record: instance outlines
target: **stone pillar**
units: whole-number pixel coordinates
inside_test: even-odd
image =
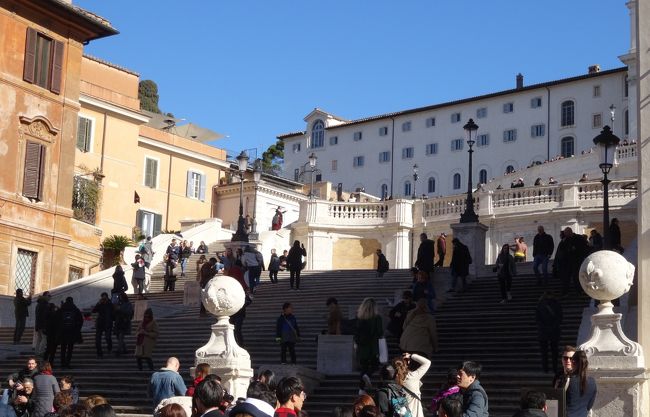
[[[641,345],[627,338],[621,329],[621,319],[622,315],[614,312],[611,300],[618,298],[628,292],[633,282],[635,268],[616,252],[602,250],[589,255],[581,265],[579,277],[581,285],[586,293],[593,298],[599,300],[598,312],[592,316],[591,337],[578,348],[589,356],[589,373],[596,381],[598,392],[592,411],[593,417],[628,417],[647,416],[648,408],[645,404],[643,392],[648,376],[645,370],[643,351]]]
[[[637,29],[632,34],[633,44],[630,51],[636,55],[635,72],[636,79],[634,108],[636,117],[630,117],[630,121],[636,121],[638,139],[638,196],[636,205],[637,209],[638,267],[638,341],[644,347],[646,351],[650,351],[650,255],[650,210],[645,210],[650,204],[650,107],[648,103],[650,92],[650,2],[645,1],[629,1],[628,6],[631,12],[632,30]],[[647,383],[642,386],[642,409],[645,417],[650,415],[650,388]]]
[[[197,350],[195,354],[195,366],[201,363],[208,363],[213,371],[221,377],[223,386],[236,398],[241,397],[246,397],[246,391],[253,373],[250,356],[246,350],[237,345],[234,336],[234,326],[229,323],[229,317],[243,307],[245,299],[244,291],[240,283],[233,278],[222,275],[218,275],[210,281],[201,292],[201,299],[207,311],[217,317],[217,322],[211,326],[212,333],[207,344]]]
[[[470,275],[476,277],[477,271],[481,272],[481,268],[485,265],[485,247],[486,233],[489,227],[479,222],[474,223],[461,223],[451,224],[450,226],[453,232],[453,238],[459,239],[461,243],[465,244],[468,248],[473,261],[470,267]],[[448,242],[448,251],[453,250],[451,242]]]

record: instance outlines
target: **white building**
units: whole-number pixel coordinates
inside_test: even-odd
[[[473,161],[473,183],[486,183],[510,171],[518,171],[534,163],[552,159],[560,155],[567,157],[578,155],[594,146],[592,141],[605,125],[611,125],[610,106],[615,105],[616,115],[613,125],[614,134],[622,138],[636,139],[635,124],[628,121],[628,94],[627,67],[601,71],[598,66],[591,66],[588,74],[524,87],[523,76],[517,75],[516,88],[480,96],[356,120],[346,120],[317,108],[305,117],[306,130],[277,136],[285,142],[284,170],[286,176],[309,182],[309,168],[306,177],[302,175],[310,154],[314,152],[318,158],[319,180],[341,183],[345,192],[362,188],[372,195],[400,197],[425,194],[430,197],[457,194],[467,190],[468,157],[463,126],[471,117],[479,126]],[[413,167],[416,163],[419,167],[417,184],[413,180]]]

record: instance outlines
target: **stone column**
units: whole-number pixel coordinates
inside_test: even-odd
[[[598,312],[592,316],[591,337],[578,348],[584,351],[589,358],[589,375],[597,381],[598,393],[592,411],[594,417],[628,417],[647,416],[648,410],[643,393],[648,377],[646,373],[642,346],[626,337],[621,328],[621,320],[622,314],[614,313],[612,300],[618,298],[629,291],[633,281],[635,267],[616,252],[602,250],[589,255],[581,266],[579,277],[581,285],[586,293],[593,298],[599,300]]]
[[[243,307],[245,299],[244,291],[240,283],[233,278],[222,275],[218,275],[210,281],[201,292],[201,299],[207,311],[217,317],[217,322],[211,326],[212,333],[207,344],[197,350],[195,354],[195,366],[201,363],[208,363],[213,371],[221,377],[223,385],[234,398],[246,397],[246,391],[253,373],[250,356],[246,350],[237,345],[234,336],[234,326],[229,323],[229,317]]]
[[[470,275],[476,277],[477,272],[481,272],[482,268],[485,264],[485,245],[486,233],[489,227],[479,222],[474,223],[461,223],[451,224],[450,226],[453,232],[453,238],[458,238],[460,242],[468,246],[473,262],[470,266]],[[453,250],[452,247],[451,242],[448,242],[448,251]]]
[[[636,55],[636,60],[634,72],[636,76],[635,94],[636,102],[634,106],[636,111],[635,117],[630,117],[630,121],[636,121],[637,134],[638,168],[637,228],[638,248],[638,341],[646,350],[650,350],[650,255],[650,210],[645,210],[650,204],[650,107],[648,103],[650,96],[650,1],[630,1],[628,5],[631,13],[631,29],[637,33],[632,33],[632,37],[635,41],[630,50]],[[650,388],[647,382],[641,387],[643,416],[650,416]]]

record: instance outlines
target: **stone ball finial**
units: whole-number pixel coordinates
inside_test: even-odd
[[[223,275],[219,275],[209,281],[205,288],[201,292],[201,300],[207,311],[218,317],[231,316],[240,310],[243,306],[245,302],[245,293],[240,283],[235,279],[231,277]]]
[[[579,277],[580,283],[585,292],[591,297],[598,300],[604,300],[608,301],[616,299],[628,292],[633,282],[635,267],[617,252],[606,250],[602,250],[591,254],[584,260],[580,268]]]

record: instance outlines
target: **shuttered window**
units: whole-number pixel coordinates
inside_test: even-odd
[[[149,158],[145,158],[145,168],[144,185],[151,188],[157,188],[158,161],[157,160]]]
[[[83,152],[90,152],[92,127],[92,120],[83,116],[79,116],[78,119],[77,144],[76,147]]]
[[[192,171],[187,171],[186,197],[197,199],[203,201],[205,200],[206,176],[198,172]]]
[[[28,198],[38,200],[42,200],[42,188],[45,157],[45,146],[36,142],[28,141],[26,143],[23,183],[23,195]]]
[[[23,79],[27,82],[38,85],[51,91],[57,94],[61,93],[64,47],[63,43],[52,39],[46,36],[32,28],[27,28]]]

